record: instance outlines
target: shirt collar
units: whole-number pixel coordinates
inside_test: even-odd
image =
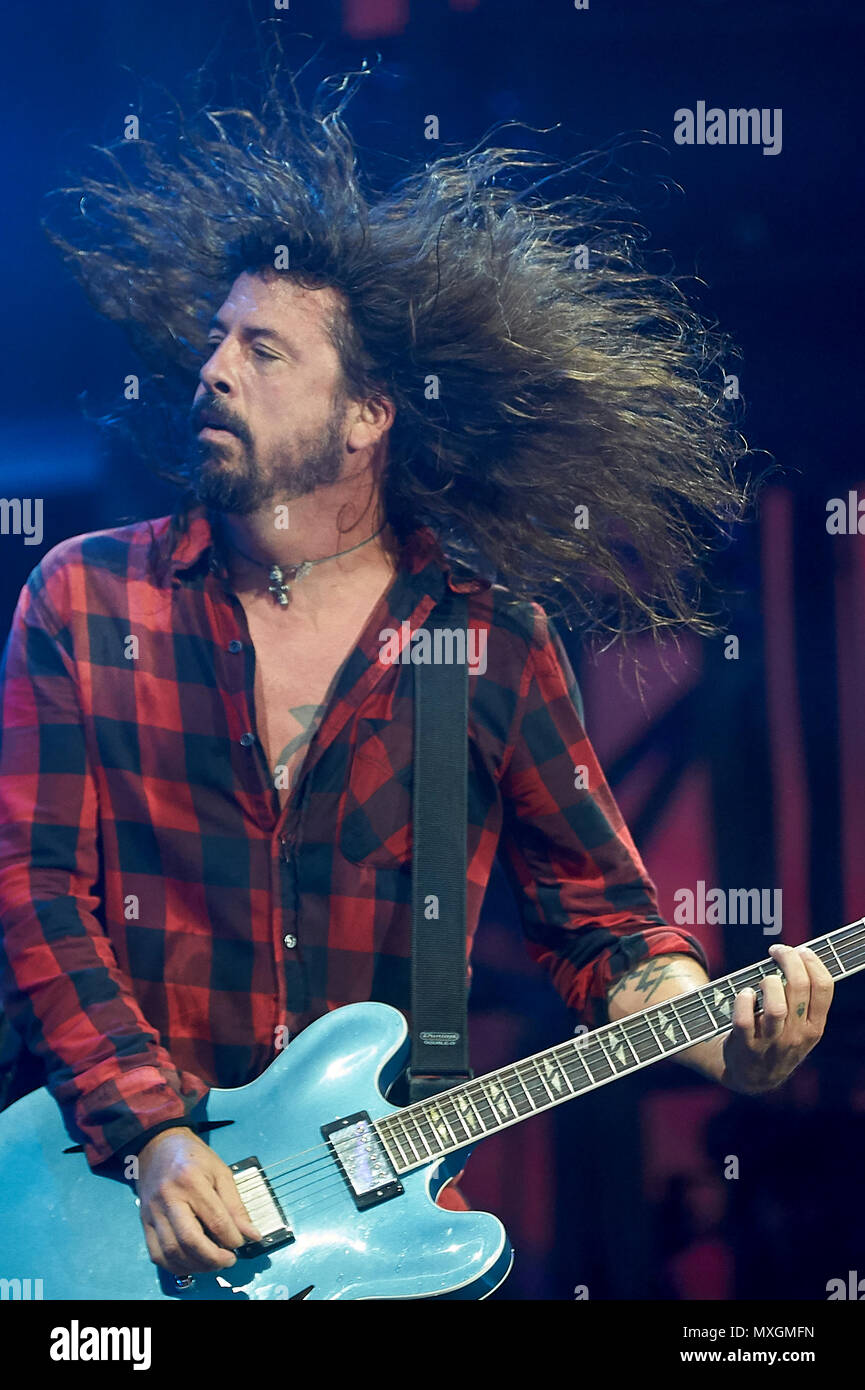
[[[490,586],[490,579],[447,554],[439,535],[431,526],[425,524],[417,527],[410,533],[401,549],[399,568],[409,576],[420,576],[430,566],[441,571],[448,588],[457,593],[471,593]],[[206,504],[202,504],[190,510],[188,527],[175,546],[171,561],[172,574],[190,569],[206,556],[211,568],[218,569],[213,530]],[[444,586],[439,579],[437,587],[443,591]]]

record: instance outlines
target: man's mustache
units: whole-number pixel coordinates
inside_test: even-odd
[[[247,440],[248,436],[245,427],[231,415],[227,414],[216,404],[212,398],[204,398],[193,407],[190,414],[191,426],[194,433],[207,426],[223,429],[234,434],[242,440]]]

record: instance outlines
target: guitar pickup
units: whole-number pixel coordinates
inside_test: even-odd
[[[321,1134],[328,1142],[358,1210],[363,1210],[402,1194],[404,1189],[396,1176],[384,1147],[376,1132],[367,1112],[359,1112],[321,1127]]]
[[[234,1252],[240,1258],[254,1258],[293,1241],[295,1237],[258,1159],[254,1156],[229,1165],[242,1201],[251,1219],[262,1234],[261,1242],[248,1241]]]

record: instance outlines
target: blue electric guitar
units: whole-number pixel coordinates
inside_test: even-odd
[[[504,1228],[494,1216],[479,1212],[451,1212],[435,1206],[434,1196],[481,1138],[730,1029],[733,997],[746,986],[758,987],[764,976],[782,973],[771,958],[418,1103],[398,1109],[383,1098],[409,1059],[404,1016],[386,1004],[362,1003],[335,1010],[306,1028],[258,1079],[242,1088],[209,1092],[204,1137],[231,1168],[241,1195],[264,1239],[239,1250],[237,1263],[223,1272],[179,1281],[150,1263],[133,1186],[126,1180],[93,1174],[62,1122],[60,1110],[45,1090],[26,1096],[0,1116],[0,1276],[5,1295],[66,1299],[480,1299],[504,1282],[514,1258]],[[865,967],[865,919],[809,943],[837,981]]]

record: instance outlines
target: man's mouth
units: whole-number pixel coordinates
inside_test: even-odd
[[[222,433],[236,434],[236,432],[224,423],[216,413],[205,409],[198,415],[198,435]]]

